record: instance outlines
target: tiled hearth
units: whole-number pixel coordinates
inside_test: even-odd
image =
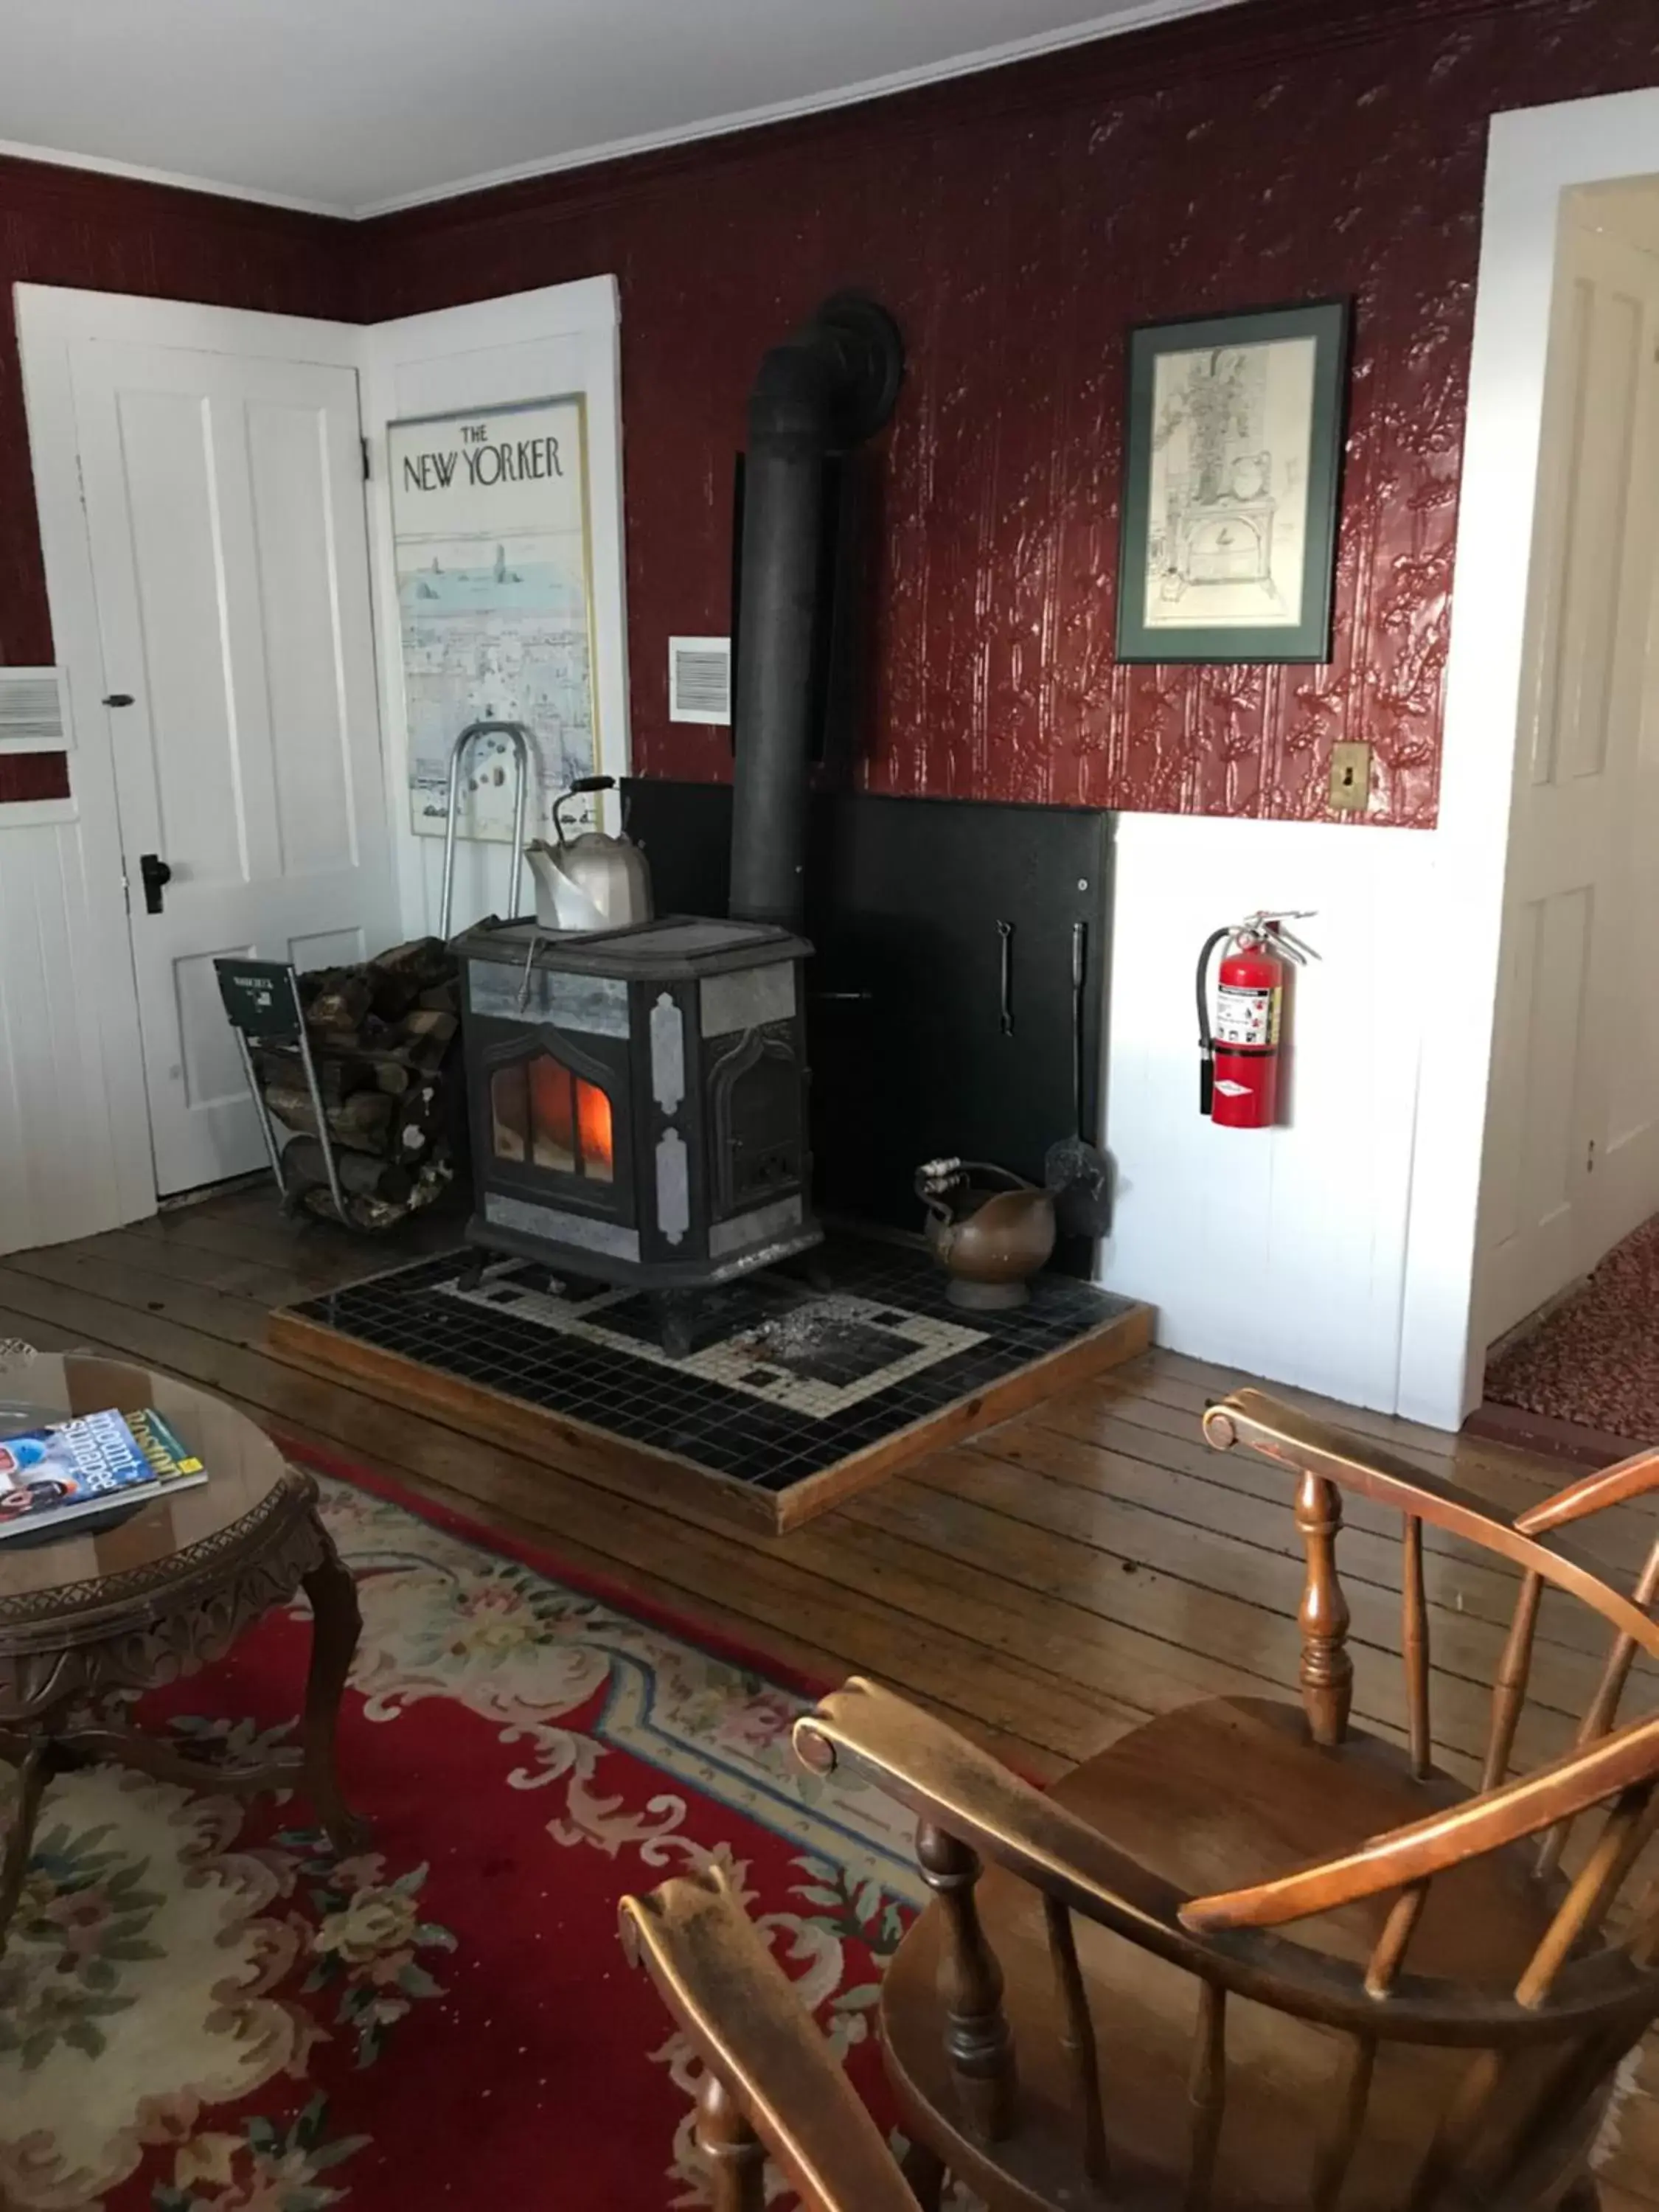
[[[1146,1310],[1062,1275],[1039,1277],[1027,1307],[993,1314],[962,1312],[947,1301],[945,1279],[927,1254],[910,1246],[841,1235],[815,1253],[810,1281],[801,1262],[703,1293],[693,1313],[690,1352],[677,1358],[662,1348],[653,1299],[640,1291],[556,1276],[539,1263],[505,1259],[468,1284],[468,1253],[448,1254],[360,1282],[276,1316],[282,1340],[337,1370],[389,1359],[417,1380],[422,1371],[477,1390],[483,1431],[522,1443],[525,1415],[578,1425],[658,1465],[661,1455],[752,1500],[745,1516],[785,1526],[898,1462],[1014,1410],[1008,1387],[1037,1377],[1018,1401],[1129,1355],[1146,1340]],[[515,1418],[489,1417],[504,1399]]]

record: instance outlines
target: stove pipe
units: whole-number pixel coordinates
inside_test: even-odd
[[[883,307],[860,295],[842,294],[826,301],[809,324],[764,356],[749,400],[734,719],[736,756],[730,904],[732,917],[799,929],[802,923],[811,711],[811,679],[818,597],[825,459],[868,440],[885,424],[895,404],[904,364],[898,327]]]

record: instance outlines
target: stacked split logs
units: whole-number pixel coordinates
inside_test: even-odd
[[[440,939],[427,937],[392,948],[364,964],[318,970],[299,977],[300,994],[337,1171],[351,1226],[382,1230],[431,1203],[447,1187],[465,1152],[465,1100],[459,1039],[459,983],[456,959]],[[332,1214],[326,1163],[303,1066],[295,1048],[264,1047],[255,1055],[265,1102],[279,1125],[293,1133],[283,1151],[283,1164],[289,1204],[326,1216]]]

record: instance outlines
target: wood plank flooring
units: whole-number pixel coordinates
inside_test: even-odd
[[[1152,1714],[1196,1698],[1237,1688],[1294,1694],[1301,1571],[1288,1483],[1264,1463],[1208,1449],[1198,1424],[1207,1401],[1248,1378],[1159,1351],[915,1467],[781,1538],[737,1530],[693,1501],[665,1498],[574,1443],[537,1463],[361,1389],[307,1374],[264,1343],[270,1308],[458,1241],[453,1221],[422,1222],[414,1238],[384,1248],[316,1224],[290,1228],[261,1188],[169,1212],[138,1227],[0,1261],[0,1337],[115,1352],[199,1382],[299,1442],[345,1456],[771,1653],[827,1684],[854,1669],[870,1671],[978,1735],[1030,1775],[1050,1778]],[[1490,1559],[1431,1531],[1427,1548],[1435,1735],[1443,1763],[1474,1778],[1516,1581]],[[1350,1500],[1338,1553],[1352,1611],[1357,1717],[1396,1735],[1403,1730],[1397,1516]],[[1281,1390],[1511,1510],[1560,1486],[1571,1471],[1492,1443],[1475,1443]],[[1564,1749],[1599,1671],[1606,1639],[1583,1612],[1553,1594],[1545,1600],[1519,1761]],[[1608,2212],[1659,2209],[1659,2067],[1649,2057],[1641,2091],[1625,2106],[1605,2197]],[[1659,1514],[1633,1506],[1598,1517],[1587,1547],[1632,1574],[1659,1527]],[[1647,1668],[1629,1709],[1659,1686]]]

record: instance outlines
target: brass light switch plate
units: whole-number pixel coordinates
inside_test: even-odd
[[[1333,811],[1362,812],[1367,810],[1370,796],[1370,744],[1359,741],[1339,742],[1332,747],[1329,772],[1328,802]]]

